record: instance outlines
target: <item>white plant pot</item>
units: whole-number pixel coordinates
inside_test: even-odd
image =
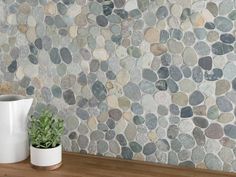
[[[62,146],[60,145],[54,148],[45,149],[37,148],[36,148],[31,145],[30,148],[30,159],[32,167],[39,169],[53,170],[60,167],[62,163]]]

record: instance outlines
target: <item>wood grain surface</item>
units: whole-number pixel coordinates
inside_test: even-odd
[[[230,173],[226,173],[214,171],[199,169],[185,168],[159,164],[137,161],[131,161],[119,159],[105,157],[101,157],[90,155],[85,155],[74,153],[70,153],[66,152],[68,153],[63,153],[63,165],[58,169],[54,171],[45,171],[32,169],[30,165],[29,160],[22,162],[14,164],[0,164],[0,177],[236,177],[236,174]]]

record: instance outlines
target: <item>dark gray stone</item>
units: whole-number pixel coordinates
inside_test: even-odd
[[[96,21],[98,25],[102,27],[106,27],[108,25],[108,21],[106,17],[102,15],[98,15],[96,18]]]
[[[187,66],[185,65],[184,65],[180,67],[182,68],[181,69],[185,78],[190,78],[192,73],[191,69]]]
[[[84,120],[88,120],[90,116],[89,115],[89,114],[86,110],[79,108],[76,109],[76,114],[80,119]]]
[[[231,102],[229,101],[227,97],[223,96],[220,97],[219,96],[216,100],[216,103],[220,111],[221,110],[223,112],[229,112],[233,110],[233,106]]]
[[[236,79],[235,77],[232,81],[232,87],[236,92]]]
[[[64,4],[69,5],[74,4],[75,0],[62,0]]]
[[[35,43],[35,46],[39,49],[41,50],[43,48],[42,39],[41,38],[37,38],[34,43]]]
[[[139,84],[139,86],[142,92],[149,94],[153,94],[156,90],[156,88],[153,82],[151,82],[147,80],[142,80]]]
[[[123,19],[127,19],[128,17],[128,12],[123,9],[115,9],[114,12],[115,13],[121,18]]]
[[[52,63],[56,64],[60,64],[61,60],[61,57],[60,57],[58,48],[52,48],[50,51],[50,58],[52,62]]]
[[[209,56],[205,56],[207,57],[203,57],[199,59],[198,63],[201,68],[205,70],[211,70],[212,66],[212,58]]]
[[[138,153],[142,151],[142,147],[139,143],[135,142],[130,142],[129,145],[131,149],[134,153]]]
[[[136,115],[136,116],[133,117],[133,121],[136,125],[140,125],[144,123],[145,121],[145,119],[141,116]]]
[[[64,21],[60,15],[56,15],[54,19],[54,22],[57,28],[66,28],[67,26],[67,25]]]
[[[221,34],[220,39],[220,40],[225,43],[230,44],[234,43],[235,39],[235,38],[232,34],[228,33],[224,33],[226,34]]]
[[[60,54],[62,59],[66,64],[70,64],[72,61],[72,56],[68,48],[63,47],[63,48],[60,49]]]
[[[172,58],[170,54],[168,53],[166,53],[161,56],[161,61],[163,66],[169,66],[171,63]]]
[[[161,67],[158,71],[157,73],[159,77],[160,78],[164,79],[169,77],[169,69],[166,67]]]
[[[158,80],[155,84],[155,86],[158,90],[163,91],[167,90],[167,84],[166,80]]]
[[[50,89],[48,87],[44,87],[41,89],[41,93],[43,100],[47,103],[49,103],[51,100],[52,99],[52,95]],[[70,99],[69,97],[68,99]]]
[[[78,140],[77,141],[80,148],[83,149],[87,148],[87,147],[89,143],[89,139],[84,135],[79,135]]]
[[[101,82],[97,80],[93,85],[92,88],[92,92],[95,97],[100,101],[101,101],[105,100],[107,95],[107,91],[105,87],[102,82]]]
[[[174,115],[179,115],[180,112],[178,106],[174,104],[171,104],[169,107],[170,113]]]
[[[156,144],[156,147],[161,151],[162,151],[166,152],[170,150],[170,146],[167,140],[165,139],[159,139]]]
[[[207,128],[209,123],[208,122],[206,118],[200,117],[194,117],[193,120],[194,124],[199,127],[202,128]]]
[[[112,71],[107,71],[106,74],[107,79],[111,80],[115,80],[116,78],[116,76],[114,72]]]
[[[218,80],[223,76],[223,71],[222,70],[218,68],[214,68],[213,70],[209,71],[205,71],[204,76],[205,79],[209,81],[213,81]]]
[[[87,85],[87,81],[88,83],[87,78],[87,77],[85,73],[83,72],[79,73],[79,77],[78,75],[77,81],[80,85],[84,86]]]
[[[190,148],[194,147],[195,143],[195,141],[191,135],[182,133],[183,134],[179,134],[179,140],[184,147],[184,148],[188,149],[192,149]]]
[[[61,15],[65,15],[67,11],[67,8],[63,3],[59,2],[58,4],[57,2],[57,7],[58,11]]]
[[[233,49],[233,46],[226,44],[225,44],[221,42],[217,42],[213,44],[212,47],[212,52],[216,55],[223,55],[228,53],[232,51],[233,51],[234,47]]]
[[[110,111],[109,109],[108,115],[109,113],[109,117],[116,121],[119,121],[121,119],[122,113],[119,109],[111,109]]]
[[[156,15],[159,20],[165,19],[169,14],[168,10],[166,6],[162,6],[158,8],[156,12]]]
[[[114,0],[114,3],[117,8],[120,8],[124,6],[126,1],[127,0]]]
[[[111,15],[112,13],[112,9],[113,11],[114,6],[113,2],[109,0],[105,1],[104,1],[102,6],[103,8],[103,12],[105,16]]]
[[[134,83],[130,82],[128,83],[123,87],[124,93],[125,95],[133,101],[137,101],[140,100],[141,96],[141,93],[139,87]]]
[[[203,78],[203,74],[202,69],[198,66],[197,66],[193,68],[192,73],[192,77],[195,82],[198,83],[202,82]]]
[[[51,89],[51,91],[54,97],[59,98],[61,98],[62,92],[61,88],[59,86],[55,85],[53,85]]]
[[[206,140],[206,138],[203,131],[199,128],[197,127],[195,127],[193,131],[193,136],[197,144],[197,145],[202,146],[205,144]]]
[[[210,30],[215,29],[215,24],[212,22],[206,22],[205,24],[205,28]]]
[[[178,136],[179,132],[179,128],[175,125],[170,125],[167,131],[167,137],[171,139],[174,139]]]
[[[115,121],[112,119],[108,119],[106,122],[107,126],[111,129],[114,129],[115,127]]]
[[[168,41],[169,37],[169,32],[165,30],[161,30],[160,35],[160,43],[166,43]]]
[[[122,147],[122,149],[120,150],[122,150],[121,154],[124,159],[126,159],[131,160],[133,157],[133,153],[129,147]]]
[[[139,115],[143,114],[143,109],[142,105],[141,105],[138,103],[132,103],[131,108],[132,112],[135,114]]]
[[[124,135],[120,134],[119,133],[116,137],[117,140],[121,146],[126,146],[127,144],[126,137],[125,139]]]
[[[173,80],[170,78],[168,78],[167,81],[167,86],[169,90],[171,93],[175,93],[178,92],[179,89],[177,83]]]
[[[224,127],[224,129],[225,135],[230,137],[231,138],[236,139],[236,126],[234,125],[229,125],[231,124],[227,125]]]
[[[171,142],[171,149],[175,151],[176,152],[180,152],[180,151],[182,147],[182,145],[178,139],[173,139]]]
[[[8,65],[8,70],[10,73],[14,73],[17,69],[17,62],[15,59],[14,62],[13,60],[9,66]]]
[[[109,141],[110,140],[112,140],[115,136],[116,134],[114,130],[108,130],[105,135],[105,139]]]
[[[145,123],[148,129],[151,130],[155,129],[157,126],[157,117],[152,113],[148,113],[147,115],[146,113],[145,119],[146,117],[145,122]]]
[[[157,76],[155,72],[153,70],[149,69],[143,69],[142,74],[143,78],[152,82],[155,82],[157,80]]]
[[[145,155],[149,155],[153,154],[156,150],[156,146],[155,143],[151,142],[152,143],[148,143],[144,145],[143,150],[143,154]]]
[[[190,105],[195,106],[201,104],[204,100],[204,96],[201,92],[196,90],[197,91],[195,91],[190,95],[189,100]]]
[[[193,112],[191,107],[189,106],[185,106],[187,107],[183,107],[181,110],[181,118],[188,118],[193,116]]]
[[[170,66],[169,70],[171,78],[176,81],[177,81],[181,80],[183,76],[181,70],[177,67],[173,65],[171,66]]]
[[[191,161],[187,161],[179,163],[179,166],[182,167],[195,168],[195,164]]]

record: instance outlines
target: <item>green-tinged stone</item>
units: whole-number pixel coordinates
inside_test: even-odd
[[[132,151],[136,153],[138,153],[142,151],[142,146],[136,142],[130,142],[129,145]]]
[[[236,20],[236,10],[235,10],[231,11],[232,12],[228,15],[228,19],[229,18],[232,20]]]
[[[137,47],[132,46],[127,49],[127,53],[131,56],[135,57],[136,58],[140,58],[142,54],[140,49]]]
[[[214,120],[218,118],[219,114],[219,110],[217,106],[215,105],[213,106],[208,109],[207,116],[209,119]]]

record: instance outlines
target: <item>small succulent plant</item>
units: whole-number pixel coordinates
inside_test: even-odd
[[[30,122],[28,131],[30,140],[33,147],[45,149],[48,148],[52,148],[56,147],[60,144],[62,135],[64,130],[63,120],[60,119],[56,117],[49,111],[44,111],[38,116],[32,116]]]

